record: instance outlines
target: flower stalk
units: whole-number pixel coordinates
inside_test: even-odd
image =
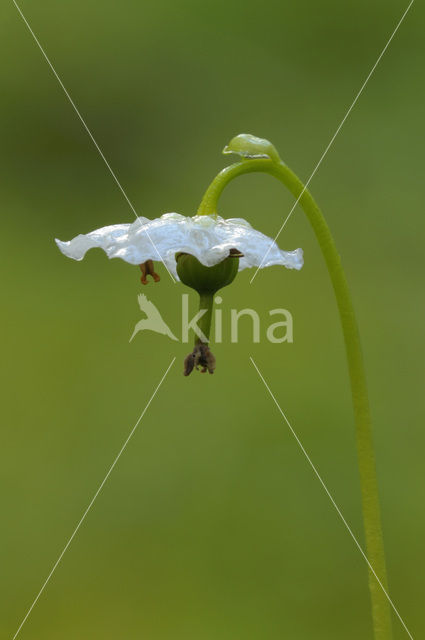
[[[387,590],[386,566],[381,521],[370,411],[364,365],[357,323],[347,281],[333,237],[322,213],[312,196],[294,172],[282,162],[272,146],[272,153],[264,153],[264,141],[244,134],[233,139],[225,149],[225,153],[234,152],[242,155],[242,160],[223,169],[210,184],[199,206],[198,215],[217,215],[217,204],[223,190],[234,178],[248,173],[259,172],[270,174],[284,184],[298,201],[305,213],[312,227],[326,263],[335,294],[344,336],[354,410],[363,517],[368,560],[385,589]],[[369,582],[372,610],[373,627],[375,640],[391,640],[392,636],[391,613],[390,604],[386,595],[369,568]],[[260,153],[255,152],[255,140],[261,141]],[[248,140],[249,144],[244,145],[244,138]]]

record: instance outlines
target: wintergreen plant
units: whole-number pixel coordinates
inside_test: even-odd
[[[224,153],[239,154],[240,160],[222,170],[214,179],[205,193],[196,216],[186,217],[172,212],[155,219],[139,218],[133,223],[108,226],[77,237],[68,242],[56,241],[60,249],[68,257],[81,260],[89,248],[101,247],[110,258],[119,257],[131,264],[140,266],[142,273],[141,282],[146,285],[148,274],[157,282],[159,278],[152,261],[160,259],[171,274],[199,293],[200,307],[204,312],[199,322],[202,338],[196,337],[194,350],[185,359],[184,374],[188,375],[195,368],[214,373],[215,359],[209,347],[209,340],[214,293],[233,281],[239,271],[248,267],[262,268],[277,264],[299,270],[304,262],[301,248],[291,252],[281,251],[274,241],[253,228],[243,219],[222,219],[217,212],[219,199],[225,187],[236,177],[253,172],[267,173],[281,181],[297,200],[307,216],[320,246],[334,289],[344,336],[354,409],[364,525],[368,560],[370,564],[369,579],[375,640],[390,640],[392,636],[390,603],[386,593],[387,582],[368,394],[358,329],[347,281],[331,232],[320,209],[302,182],[280,158],[273,144],[266,140],[247,134],[239,134],[224,149]]]

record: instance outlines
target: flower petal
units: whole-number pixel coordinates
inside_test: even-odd
[[[137,265],[150,260],[162,260],[177,279],[175,254],[181,252],[192,254],[205,266],[212,266],[220,262],[229,255],[231,249],[238,249],[243,255],[239,263],[239,270],[249,267],[267,267],[273,265],[281,265],[293,269],[300,269],[303,264],[303,249],[288,252],[281,250],[272,239],[257,231],[244,219],[235,218],[226,220],[218,216],[202,216],[186,217],[176,213],[168,213],[156,219],[138,218],[134,223],[107,226],[84,235],[79,235],[69,242],[56,241],[59,248],[65,255],[76,260],[81,260],[89,249],[97,247],[102,248],[110,258],[118,257],[131,264]]]

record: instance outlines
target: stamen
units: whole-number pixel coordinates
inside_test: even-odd
[[[200,372],[204,374],[207,370],[211,374],[213,374],[216,366],[216,360],[208,345],[203,343],[198,343],[195,347],[192,353],[188,354],[184,361],[184,370],[183,374],[186,376],[190,375],[195,367],[198,371],[201,366]]]
[[[229,257],[236,257],[241,258],[239,257],[244,257],[244,254],[239,251],[239,250],[235,248],[231,248],[229,252]]]
[[[152,260],[147,260],[147,261],[139,265],[142,273],[141,279],[141,283],[144,285],[148,284],[147,275],[151,275],[155,283],[160,281],[160,277],[154,270],[154,264]]]
[[[196,357],[194,352],[190,353],[184,360],[184,370],[183,372],[184,376],[189,376],[192,371],[195,365],[195,357]]]

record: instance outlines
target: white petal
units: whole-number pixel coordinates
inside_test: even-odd
[[[150,259],[157,261],[163,260],[170,271],[177,277],[175,254],[181,252],[190,253],[206,266],[213,266],[228,256],[231,249],[238,249],[243,255],[239,263],[239,270],[249,267],[267,267],[273,265],[282,265],[292,269],[300,269],[303,264],[303,249],[288,252],[281,250],[272,239],[252,228],[246,220],[236,218],[226,220],[218,216],[202,216],[186,217],[176,213],[168,213],[156,219],[139,218],[133,223],[107,226],[84,235],[79,235],[69,242],[56,241],[59,248],[65,255],[76,260],[81,260],[89,248],[101,247],[110,258],[118,257],[131,264],[138,265]]]

